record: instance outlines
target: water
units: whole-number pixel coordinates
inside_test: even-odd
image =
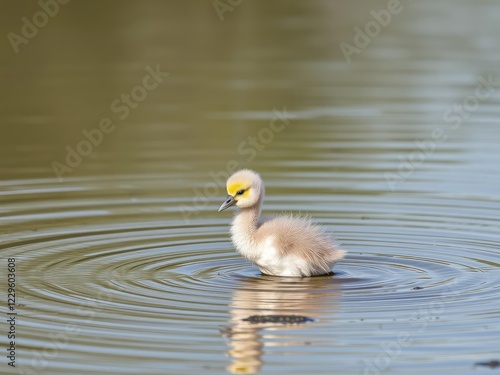
[[[355,26],[363,27],[374,18],[369,13],[387,8],[387,2],[244,2],[224,14],[222,23],[211,2],[72,2],[60,6],[59,13],[16,53],[8,41],[2,46],[2,92],[0,152],[0,243],[4,271],[9,257],[16,259],[16,370],[2,358],[1,373],[50,374],[221,374],[225,373],[408,374],[467,374],[489,368],[474,364],[498,359],[500,250],[499,104],[500,84],[485,85],[481,80],[499,81],[499,4],[492,1],[430,1],[406,2],[385,28],[347,62],[338,44],[354,42]],[[308,279],[277,278],[260,275],[257,268],[236,254],[227,234],[231,213],[216,213],[226,194],[218,184],[231,168],[250,167],[262,173],[268,189],[264,213],[291,211],[307,213],[337,236],[349,254],[335,269],[335,275]],[[40,8],[34,3],[9,4],[2,19],[2,33],[21,32],[21,17],[32,17]],[[295,325],[243,321],[253,315],[299,315],[313,320]],[[121,94],[147,95],[136,107],[124,104]],[[95,145],[85,143],[84,129],[91,132]],[[7,286],[4,282],[1,301],[7,301]],[[104,121],[106,131],[95,132]],[[8,347],[4,329],[2,348]]]

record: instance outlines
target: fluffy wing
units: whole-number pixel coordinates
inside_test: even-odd
[[[321,271],[330,272],[332,265],[343,257],[345,253],[339,246],[335,239],[324,232],[320,226],[313,224],[309,218],[302,218],[290,216],[282,216],[265,221],[259,227],[256,234],[265,238],[269,236],[274,236],[275,240],[275,245],[281,257],[285,257],[289,255],[295,255],[301,257]]]

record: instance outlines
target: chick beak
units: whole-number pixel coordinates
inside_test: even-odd
[[[228,195],[226,201],[222,204],[218,210],[218,212],[220,212],[232,206],[236,203],[236,201],[234,197],[230,195]]]

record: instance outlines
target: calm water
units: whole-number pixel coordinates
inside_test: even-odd
[[[466,374],[492,371],[475,363],[499,359],[500,311],[500,106],[500,4],[496,1],[406,1],[391,15],[385,1],[244,1],[219,16],[212,2],[163,1],[133,2],[113,1],[74,1],[62,6],[35,34],[21,42],[24,16],[30,21],[41,10],[37,2],[4,2],[0,27],[5,40],[1,47],[0,232],[2,275],[10,257],[16,260],[16,369],[3,354],[0,373],[11,374],[308,374]],[[261,276],[257,268],[237,255],[228,237],[229,212],[216,213],[226,194],[220,184],[229,170],[248,166],[262,173],[268,187],[264,212],[299,211],[312,216],[340,239],[349,256],[335,267],[335,275],[304,280]],[[243,321],[251,315],[304,315],[314,321],[292,325]],[[8,318],[6,276],[1,288],[3,322]],[[2,352],[8,349],[5,324],[1,334]],[[356,26],[374,37],[357,35]],[[21,36],[9,42],[10,31]],[[385,26],[375,23],[372,10]]]

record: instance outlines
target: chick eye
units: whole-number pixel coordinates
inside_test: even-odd
[[[240,195],[244,194],[245,190],[246,189],[241,189],[237,191],[236,194],[236,195]]]

